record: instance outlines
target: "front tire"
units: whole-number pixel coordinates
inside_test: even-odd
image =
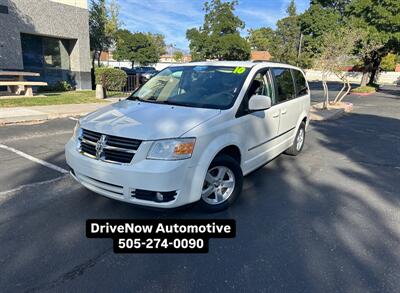
[[[305,124],[306,123],[302,122],[298,130],[292,146],[284,152],[286,153],[286,154],[294,156],[298,155],[302,150],[304,146],[305,138]]]
[[[243,176],[241,168],[238,162],[228,155],[220,155],[215,158],[210,165],[207,171],[206,177],[204,181],[201,195],[200,204],[204,209],[210,212],[214,212],[221,211],[229,207],[238,197],[242,190]]]

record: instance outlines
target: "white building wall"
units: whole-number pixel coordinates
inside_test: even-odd
[[[88,9],[88,1],[86,0],[50,0],[50,1],[59,3],[73,6],[81,8]]]
[[[378,76],[377,83],[382,84],[400,85],[400,72],[380,72]],[[305,70],[307,80],[312,81],[321,81],[322,79],[322,73],[321,71],[313,70]],[[346,72],[345,74],[350,82],[353,83],[361,83],[362,76],[362,72]],[[334,74],[330,74],[327,78],[328,81],[342,81]]]

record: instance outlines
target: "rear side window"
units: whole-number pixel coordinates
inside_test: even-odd
[[[297,96],[302,96],[308,94],[308,90],[305,78],[304,77],[303,73],[297,70],[292,70],[293,75],[295,82],[296,88],[296,92]]]
[[[273,68],[272,70],[273,76],[274,74],[275,79],[277,98],[278,103],[286,101],[294,98],[295,96],[295,90],[293,82],[292,73],[291,75],[290,69],[280,68]]]

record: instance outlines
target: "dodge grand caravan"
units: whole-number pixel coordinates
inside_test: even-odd
[[[73,177],[87,188],[99,194],[126,202],[153,207],[172,208],[198,201],[204,207],[210,211],[226,209],[241,193],[243,176],[265,164],[283,152],[296,156],[303,148],[306,129],[309,121],[310,91],[303,73],[299,68],[279,63],[221,62],[190,63],[166,68],[152,78],[125,100],[105,107],[80,119],[75,128],[73,136],[66,146],[66,158]]]

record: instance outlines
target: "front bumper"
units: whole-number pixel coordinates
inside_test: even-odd
[[[73,171],[72,174],[75,179],[87,188],[95,192],[110,198],[134,204],[152,207],[165,208],[173,208],[194,202],[200,199],[200,191],[195,186],[197,180],[193,180],[194,175],[196,168],[192,167],[190,160],[169,161],[153,160],[147,160],[139,155],[136,159],[140,149],[138,151],[130,165],[126,165],[112,164],[87,157],[79,153],[76,149],[76,143],[71,139],[67,144],[65,148],[65,154],[67,163]],[[174,199],[164,202],[140,199],[135,196],[135,190],[142,190],[156,192],[163,194],[175,194]]]

